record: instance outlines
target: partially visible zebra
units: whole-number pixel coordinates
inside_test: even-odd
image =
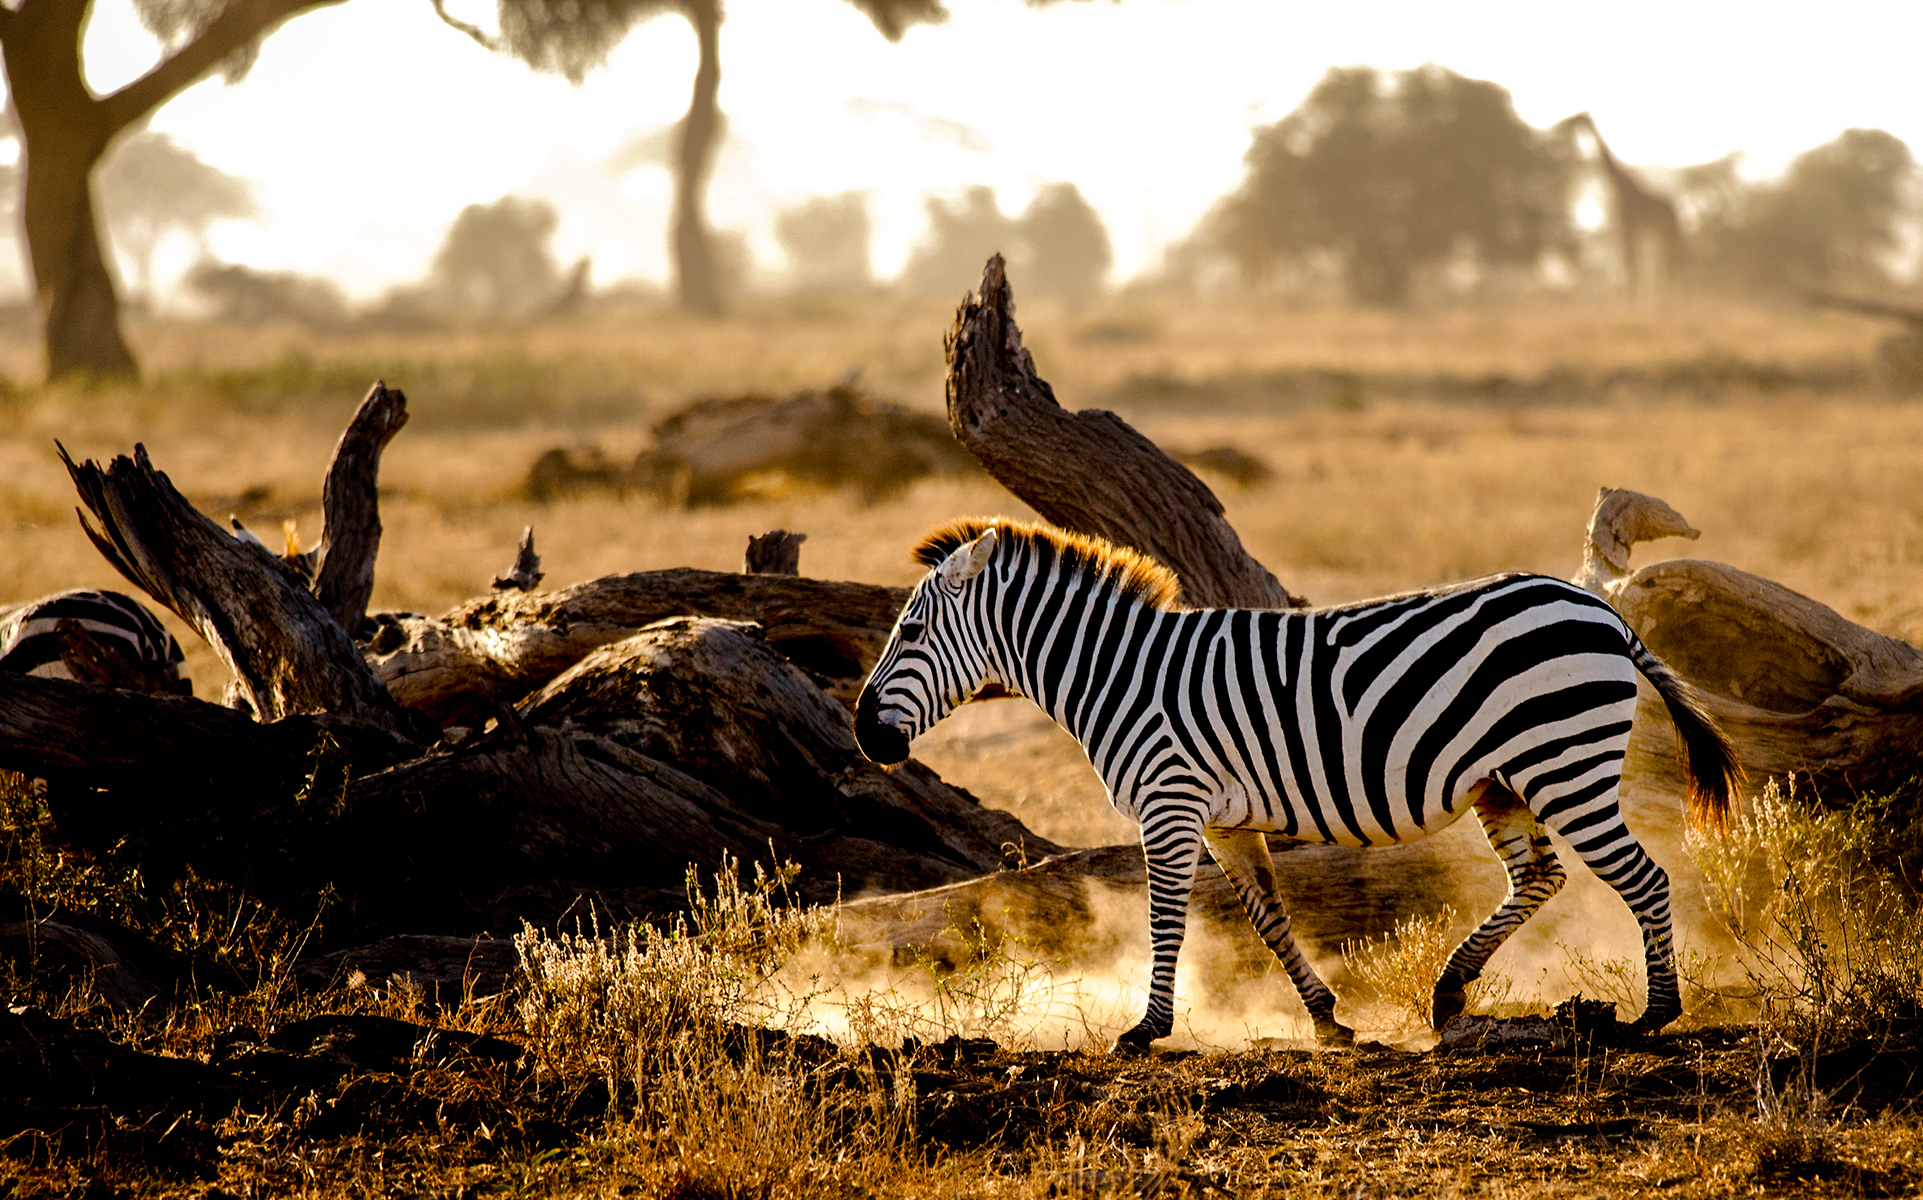
[[[150,690],[191,694],[191,680],[181,676],[182,648],[148,609],[124,594],[98,590],[69,590],[42,597],[0,612],[0,670],[65,679],[75,678],[66,660],[70,651],[59,628],[63,622],[73,622],[88,634],[95,645],[115,655],[118,667],[122,667]]]
[[[1138,1049],[1172,1031],[1175,968],[1201,848],[1206,844],[1241,898],[1254,926],[1287,970],[1324,1044],[1348,1044],[1353,1033],[1335,1020],[1336,998],[1294,945],[1263,834],[1353,846],[1391,845],[1431,834],[1473,808],[1511,879],[1506,901],[1452,953],[1435,987],[1432,1020],[1439,1030],[1464,1009],[1464,992],[1504,940],[1562,887],[1565,877],[1544,828],[1563,834],[1590,869],[1620,894],[1640,923],[1647,957],[1648,1005],[1638,1025],[1657,1030],[1682,1012],[1672,946],[1668,879],[1622,823],[1617,794],[1641,671],[1662,695],[1686,750],[1692,816],[1701,823],[1724,824],[1739,771],[1732,749],[1685,683],[1656,658],[1603,600],[1558,579],[1513,574],[1318,611],[1178,610],[1174,574],[1137,553],[1037,525],[967,520],[936,529],[913,552],[931,571],[915,588],[858,700],[854,730],[864,754],[883,764],[906,759],[910,741],[990,682],[1034,700],[1083,745],[1119,811],[1139,822],[1148,871],[1153,963],[1146,1016],[1119,1043]]]

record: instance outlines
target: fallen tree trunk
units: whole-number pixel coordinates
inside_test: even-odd
[[[306,587],[299,574],[266,551],[236,539],[194,508],[151,463],[142,445],[132,459],[117,457],[104,469],[91,460],[78,465],[61,449],[62,458],[87,508],[101,525],[98,532],[82,518],[83,527],[96,548],[130,581],[195,627],[233,669],[241,698],[265,721],[300,714],[325,713],[370,724],[404,737],[411,725],[369,669],[349,635]]]
[[[796,891],[807,902],[950,883],[997,870],[1007,858],[1045,856],[1061,849],[914,764],[890,773],[859,758],[842,709],[746,624],[680,617],[592,654],[490,733],[423,757],[385,731],[307,715],[265,725],[211,704],[27,677],[0,677],[0,765],[55,781],[48,801],[63,837],[129,857],[154,879],[193,872],[246,885],[268,902],[298,913],[333,895],[325,926],[330,947],[385,934],[512,933],[524,919],[543,926],[594,910],[614,919],[653,918],[685,907],[688,867],[710,874],[728,862],[789,860],[803,868]]]
[[[1199,478],[1110,411],[1064,411],[1023,345],[1003,259],[995,254],[984,267],[979,294],[963,301],[948,339],[947,405],[953,434],[998,481],[1045,518],[1063,528],[1134,548],[1171,567],[1182,581],[1182,603],[1192,607],[1278,608],[1305,605],[1244,549],[1216,496]]]
[[[1703,693],[1706,705],[1735,743],[1754,783],[1768,776],[1797,775],[1841,798],[1896,789],[1911,783],[1923,745],[1923,650],[1853,623],[1825,605],[1771,581],[1720,563],[1694,559],[1672,559],[1631,572],[1628,561],[1633,543],[1695,532],[1662,501],[1633,492],[1604,488],[1591,519],[1584,573],[1576,580],[1606,596],[1654,652]],[[1645,685],[1640,701],[1629,766],[1630,774],[1680,785],[1671,724],[1660,699]]]
[[[786,575],[743,575],[683,568],[600,578],[552,593],[503,593],[472,601],[438,618],[383,616],[366,650],[375,675],[399,702],[426,714],[443,725],[474,726],[542,687],[591,652],[664,618],[684,615],[755,621],[763,627],[768,643],[850,708],[908,596],[904,589],[816,580]]]

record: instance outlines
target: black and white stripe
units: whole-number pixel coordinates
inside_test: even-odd
[[[65,679],[74,678],[64,660],[64,648],[57,628],[62,621],[75,621],[102,646],[118,654],[129,667],[155,680],[156,690],[186,692],[191,684],[180,675],[182,648],[148,609],[128,596],[111,591],[71,590],[45,596],[0,612],[0,670]]]
[[[1352,1035],[1334,1019],[1335,998],[1293,943],[1263,833],[1364,848],[1413,841],[1475,810],[1512,880],[1506,902],[1455,951],[1436,987],[1434,1019],[1439,1029],[1462,1010],[1464,990],[1506,938],[1564,883],[1544,827],[1566,836],[1584,863],[1623,897],[1643,928],[1650,989],[1644,1024],[1659,1028],[1681,1012],[1671,944],[1668,879],[1624,826],[1616,797],[1642,670],[1660,690],[1688,743],[1699,816],[1724,817],[1735,760],[1682,682],[1648,652],[1605,601],[1558,579],[1513,574],[1342,607],[1306,611],[1175,610],[1172,577],[1126,551],[1036,526],[964,522],[931,536],[917,555],[934,567],[914,591],[858,702],[855,733],[866,754],[883,763],[905,759],[910,741],[989,682],[1033,699],[1082,743],[1118,809],[1139,822],[1148,866],[1154,960],[1146,1017],[1121,1040],[1137,1047],[1171,1032],[1175,965],[1200,852],[1206,844],[1242,898],[1253,924],[1289,972],[1324,1042],[1343,1043]]]

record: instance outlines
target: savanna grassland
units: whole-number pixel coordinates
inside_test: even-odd
[[[279,972],[301,917],[255,914],[234,894],[145,895],[142,882],[63,852],[13,807],[1,887],[234,946],[256,983],[145,1023],[12,968],[15,998],[94,1023],[116,1043],[195,1059],[245,1098],[231,1114],[185,1116],[197,1139],[186,1151],[153,1129],[120,1129],[77,1156],[25,1137],[0,1164],[0,1195],[1220,1195],[1914,1195],[1923,1184],[1913,1073],[1923,1062],[1923,977],[1912,949],[1913,882],[1873,871],[1874,824],[1768,807],[1711,856],[1743,916],[1742,960],[1707,973],[1737,997],[1696,990],[1682,1033],[1625,1042],[1572,1007],[1521,1048],[1429,1050],[1416,1031],[1435,952],[1416,927],[1350,972],[1376,998],[1382,1039],[1350,1054],[1303,1049],[1306,1027],[1199,1036],[1145,1061],[1103,1053],[1115,1005],[1088,1004],[1073,1046],[1024,1017],[1024,1004],[1060,1007],[1076,965],[997,945],[954,978],[915,963],[851,992],[822,956],[831,914],[784,912],[726,885],[686,929],[633,933],[626,942],[531,938],[520,992],[436,1005],[410,989],[359,979],[332,993],[296,994]],[[1703,536],[1638,547],[1636,563],[1689,553],[1776,579],[1881,632],[1923,642],[1923,401],[1886,379],[1876,348],[1891,329],[1859,317],[1704,302],[1645,310],[1552,303],[1377,312],[1119,296],[1079,311],[1039,304],[1019,312],[1036,365],[1067,407],[1108,407],[1174,450],[1234,446],[1270,472],[1247,483],[1203,469],[1245,543],[1291,590],[1328,603],[1511,568],[1570,575],[1598,486],[1628,487],[1667,499]],[[939,413],[948,308],[937,303],[767,300],[715,322],[644,309],[595,312],[538,328],[341,336],[157,322],[133,327],[145,382],[88,389],[15,384],[0,400],[0,600],[120,581],[80,535],[54,438],[79,457],[147,450],[199,508],[270,534],[287,520],[318,530],[320,476],[344,422],[374,377],[407,391],[413,418],[382,461],[384,538],[373,606],[435,613],[482,592],[532,524],[550,585],[673,565],[735,570],[749,533],[804,530],[803,574],[897,585],[916,578],[905,551],[923,529],[958,514],[1027,512],[984,474],[926,479],[879,503],[766,478],[746,503],[689,510],[600,491],[537,504],[523,487],[530,464],[552,446],[632,458],[656,421],[692,399],[821,387],[852,374],[871,395]],[[1073,745],[1019,701],[967,707],[916,747],[944,775],[1062,844],[1096,846],[1131,839]],[[526,1054],[514,1069],[421,1049],[354,1074],[277,1090],[246,1073],[233,1030],[270,1042],[297,1020],[332,1012],[389,1015],[501,1038]],[[177,622],[199,696],[218,696],[225,668]],[[32,378],[33,347],[0,343],[0,374]],[[1489,996],[1489,1011],[1547,1011],[1541,996]],[[1620,969],[1589,962],[1590,996],[1608,992]],[[1824,866],[1782,886],[1795,862]]]

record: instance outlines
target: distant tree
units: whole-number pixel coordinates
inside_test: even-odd
[[[699,58],[690,106],[678,129],[674,168],[676,184],[671,239],[677,294],[684,309],[711,314],[724,310],[726,265],[705,217],[705,191],[723,128],[719,105],[719,32],[723,17],[721,0],[497,0],[499,34],[492,34],[449,16],[443,0],[432,0],[444,20],[488,48],[513,55],[540,71],[559,73],[577,84],[621,43],[633,27],[662,14],[678,14],[688,21],[696,34]],[[912,24],[941,21],[947,16],[941,0],[850,0],[888,40],[897,41]]]
[[[860,290],[871,284],[870,242],[872,227],[864,194],[852,190],[835,196],[814,196],[782,212],[776,219],[776,236],[789,257],[791,281],[799,288],[825,290]]]
[[[119,327],[119,303],[97,229],[92,191],[93,171],[114,140],[181,90],[218,68],[233,82],[254,62],[260,40],[290,17],[340,0],[132,0],[141,21],[164,44],[162,59],[142,76],[105,95],[96,95],[87,84],[81,55],[92,0],[20,0],[0,7],[0,51],[24,143],[25,181],[22,208],[30,263],[42,317],[49,375],[134,373],[136,364]]]
[[[984,261],[993,253],[1009,254],[1022,239],[1020,226],[1001,212],[993,188],[973,185],[954,203],[933,196],[926,201],[929,227],[926,239],[914,248],[899,280],[904,288],[920,294],[957,294],[966,291],[979,278]]]
[[[1246,280],[1261,280],[1277,268],[1319,253],[1336,257],[1354,299],[1377,305],[1405,301],[1417,270],[1468,253],[1483,265],[1528,264],[1568,238],[1569,163],[1556,140],[1519,120],[1505,89],[1431,65],[1385,77],[1371,67],[1332,69],[1292,114],[1255,132],[1243,182],[1208,217],[1207,239],[1236,262]]]
[[[1891,282],[1892,259],[1904,243],[1904,227],[1917,214],[1916,165],[1907,144],[1885,131],[1850,128],[1834,140],[1797,156],[1779,181],[1745,187],[1735,176],[1732,161],[1721,173],[1694,167],[1703,178],[1684,177],[1697,194],[1709,195],[1697,233],[1701,268],[1713,279],[1738,287],[1776,289],[1845,284],[1881,284]]]
[[[165,134],[145,130],[125,138],[109,153],[99,171],[100,200],[113,241],[127,252],[135,267],[139,292],[152,295],[152,257],[162,237],[174,230],[186,231],[200,241],[205,252],[205,231],[215,220],[253,217],[259,213],[250,184],[205,163]]]
[[[1020,220],[1019,228],[1027,253],[1025,287],[1031,294],[1086,298],[1101,290],[1113,260],[1111,243],[1101,217],[1072,183],[1055,183],[1040,189]]]
[[[253,326],[288,321],[324,332],[345,327],[351,319],[348,302],[338,285],[328,279],[289,272],[264,272],[242,265],[203,260],[186,275],[186,287],[213,307],[215,319],[236,325]]]
[[[429,284],[444,310],[469,316],[500,317],[524,315],[550,304],[560,289],[562,271],[549,245],[559,223],[555,209],[545,201],[506,196],[492,204],[467,206],[452,223],[431,266]]]

